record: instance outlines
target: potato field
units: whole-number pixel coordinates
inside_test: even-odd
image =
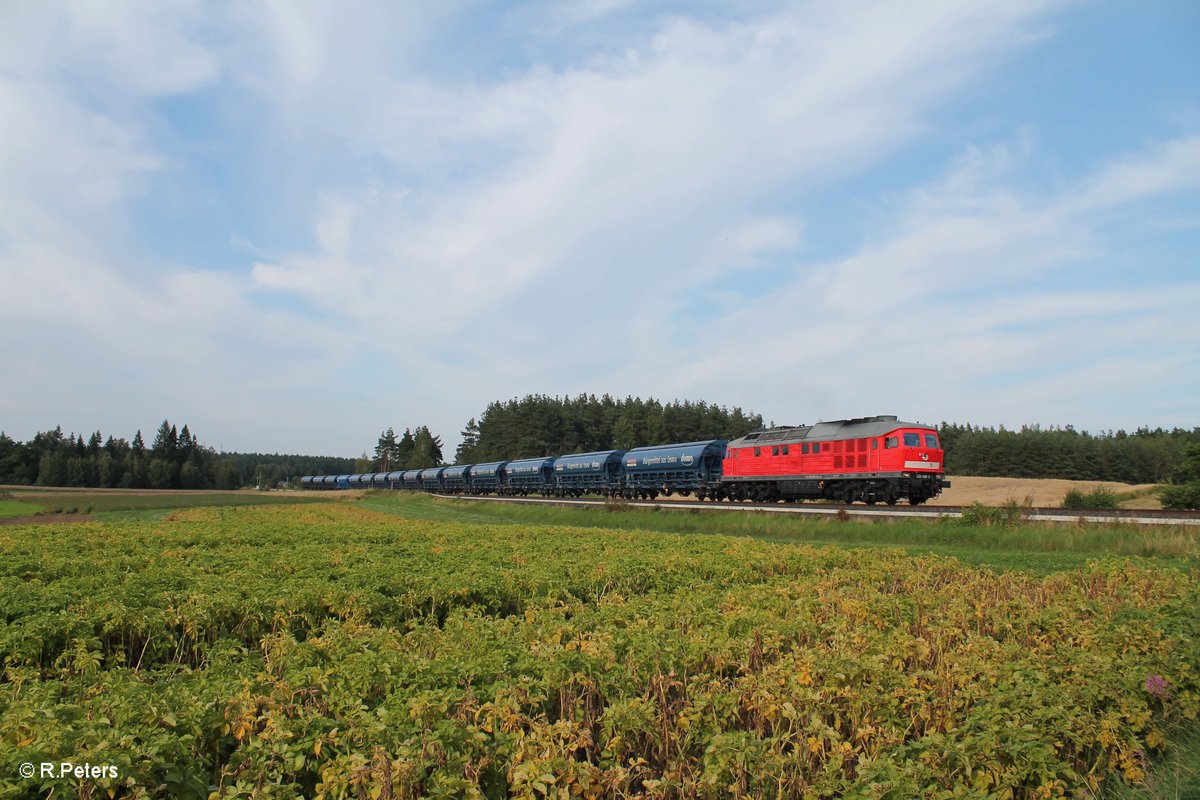
[[[1048,576],[973,568],[951,559],[887,549],[774,544],[747,537],[407,519],[343,503],[296,506],[183,509],[162,520],[0,527],[0,797],[543,798],[1092,797],[1114,785],[1138,786],[1181,726],[1194,725],[1200,706],[1200,595],[1194,570],[1112,558]],[[23,776],[22,766],[64,762],[115,766],[116,777]]]

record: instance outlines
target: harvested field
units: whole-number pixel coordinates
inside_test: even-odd
[[[1121,495],[1140,494],[1122,503],[1122,507],[1148,509],[1162,508],[1157,494],[1153,493],[1156,484],[1133,485],[1113,482],[962,476],[948,476],[953,485],[928,504],[941,506],[970,505],[977,502],[990,506],[999,506],[1012,499],[1020,503],[1029,497],[1034,507],[1057,507],[1061,505],[1067,492],[1073,489],[1086,493],[1102,486]]]

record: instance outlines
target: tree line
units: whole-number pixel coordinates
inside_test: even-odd
[[[61,425],[50,431],[40,432],[27,442],[19,442],[0,431],[0,484],[56,486],[95,488],[206,489],[235,489],[245,486],[271,487],[302,474],[323,474],[349,472],[354,465],[354,459],[270,454],[219,453],[202,444],[186,424],[179,428],[164,419],[148,447],[140,430],[129,440],[96,431],[89,436],[63,433]]]
[[[456,463],[476,463],[496,460],[616,449],[625,450],[653,444],[735,438],[764,425],[762,415],[712,403],[675,400],[665,404],[655,398],[643,399],[629,396],[619,400],[609,395],[581,394],[575,397],[536,395],[489,404],[478,420],[472,418],[462,432],[463,441],[456,452]]]
[[[391,426],[380,435],[372,459],[363,458],[356,462],[356,472],[385,472],[414,469],[436,466],[443,464],[442,443],[440,437],[433,435],[427,426],[420,426],[415,429],[406,428],[402,436],[398,437]]]
[[[179,428],[164,419],[148,446],[139,430],[130,441],[96,431],[89,436],[62,433],[62,428],[37,433],[29,442],[19,442],[0,431],[0,484],[119,488],[233,489],[245,486],[271,487],[302,475],[384,471],[420,468],[445,464],[442,439],[426,426],[409,427],[399,436],[391,427],[380,435],[372,456],[359,459],[274,454],[220,453],[202,444],[186,424]],[[453,462],[460,464],[633,447],[662,443],[735,438],[764,425],[762,415],[706,402],[674,401],[582,394],[576,397],[535,395],[490,403],[479,417],[468,420]],[[948,470],[952,475],[1045,478],[1141,483],[1195,484],[1200,462],[1194,454],[1200,447],[1200,427],[1091,433],[1067,427],[1024,426],[1017,430],[942,422],[939,428]]]
[[[1070,426],[1045,428],[1035,425],[1024,426],[1018,430],[944,423],[939,428],[948,472],[958,475],[1109,481],[1133,484],[1169,482],[1182,479],[1187,447],[1200,443],[1200,428],[1187,429],[1140,428],[1131,433],[1121,430],[1094,434],[1077,430]]]
[[[470,419],[461,433],[462,441],[454,455],[454,463],[463,464],[612,449],[624,449],[653,444],[723,438],[734,438],[763,425],[762,416],[710,403],[675,400],[667,405],[655,399],[599,397],[585,393],[573,398],[538,394],[489,404],[479,417]],[[422,468],[444,464],[441,439],[423,426],[406,432],[398,441],[391,427],[380,435],[370,467],[376,471]]]
[[[533,395],[490,403],[480,416],[467,422],[453,463],[462,464],[600,450],[625,449],[659,443],[735,438],[764,426],[762,415],[706,402],[646,400],[582,394],[576,397]],[[1140,428],[1130,434],[1123,430],[1092,433],[1067,427],[1024,426],[1017,430],[944,422],[938,426],[949,472],[955,475],[1070,479],[1131,483],[1166,483],[1185,480],[1185,454],[1189,445],[1200,445],[1200,428],[1186,429]],[[397,440],[391,428],[381,436],[373,460],[365,463],[360,471],[421,468],[443,464],[440,439],[423,426]]]

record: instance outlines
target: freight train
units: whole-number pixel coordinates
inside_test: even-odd
[[[935,428],[898,420],[897,416],[876,416],[796,426],[780,426],[754,431],[732,441],[714,440],[585,453],[414,470],[300,478],[301,489],[383,488],[454,494],[580,497],[585,494],[646,499],[675,494],[713,500],[769,502],[815,500],[919,505],[951,485],[944,472],[944,454]]]

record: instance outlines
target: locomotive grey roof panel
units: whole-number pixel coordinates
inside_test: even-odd
[[[933,429],[929,425],[901,421],[894,415],[879,416],[822,422],[809,426],[781,426],[749,433],[738,439],[728,442],[730,448],[760,445],[788,444],[809,441],[825,441],[879,437],[899,428],[914,428]]]

